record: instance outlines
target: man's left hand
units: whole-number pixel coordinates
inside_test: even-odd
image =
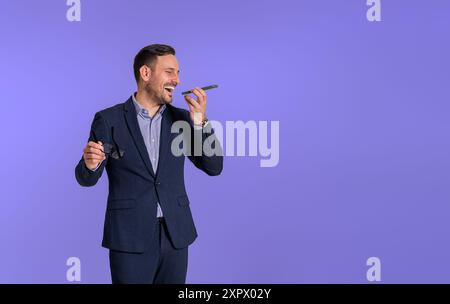
[[[203,121],[206,117],[206,112],[207,96],[205,92],[205,91],[198,87],[197,87],[192,90],[192,91],[195,96],[196,94],[197,99],[195,99],[189,96],[190,95],[185,95],[184,97],[188,105],[190,113],[190,117],[193,124],[197,126],[201,126]]]

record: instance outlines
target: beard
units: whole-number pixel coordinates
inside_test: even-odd
[[[165,89],[162,89],[162,91],[160,91],[154,88],[153,87],[150,83],[146,83],[144,88],[147,94],[152,97],[152,99],[156,101],[157,103],[161,105],[166,104],[170,104],[172,101],[172,96],[167,93]]]

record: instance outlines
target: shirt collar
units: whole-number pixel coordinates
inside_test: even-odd
[[[144,118],[151,119],[151,118],[148,114],[148,113],[147,109],[146,109],[140,105],[135,96],[137,94],[135,93],[132,94],[132,98],[136,111],[136,113]],[[166,108],[166,105],[164,104],[162,105],[161,105],[158,111],[155,115],[154,118],[158,117],[158,116],[162,115],[162,114]]]

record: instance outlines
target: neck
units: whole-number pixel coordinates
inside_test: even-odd
[[[137,93],[135,97],[137,102],[144,108],[148,111],[150,117],[152,117],[156,114],[162,104],[159,103],[143,89],[138,89]]]

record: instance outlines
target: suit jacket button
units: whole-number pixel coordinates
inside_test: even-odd
[[[154,183],[156,186],[160,185],[160,182],[156,182]]]

